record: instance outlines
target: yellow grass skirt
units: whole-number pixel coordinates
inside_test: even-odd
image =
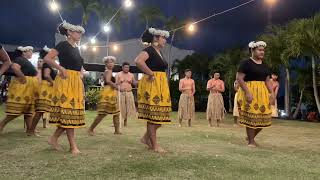
[[[249,90],[253,97],[253,101],[250,104],[246,102],[246,98],[245,93],[241,88],[239,89],[238,100],[238,104],[240,116],[240,124],[247,127],[256,129],[257,128],[265,128],[271,126],[272,122],[271,117],[272,110],[271,112],[271,106],[269,100],[269,93],[266,86],[264,81],[248,81],[250,82],[246,82],[246,84]]]
[[[97,110],[99,115],[106,115],[110,114],[112,115],[119,114],[120,112],[119,108],[118,95],[118,91],[111,87],[112,86],[107,85],[101,90],[100,95],[100,99],[97,106]]]
[[[210,93],[208,98],[207,111],[207,120],[223,120],[225,115],[225,113],[224,102],[223,97],[221,93]]]
[[[10,83],[9,86],[6,107],[6,114],[9,115],[23,115],[21,114],[28,115],[33,115],[35,110],[35,97],[37,92],[36,89],[38,84],[38,80],[37,77],[32,77],[26,76],[26,83],[23,84],[18,81],[17,78],[13,78]]]
[[[52,91],[53,88],[48,81],[44,80],[42,80],[40,85],[38,89],[38,92],[36,96],[35,105],[35,111],[38,112],[49,112],[51,111],[51,107]]]
[[[136,118],[137,114],[135,104],[134,97],[132,91],[128,92],[121,92],[120,95],[120,109],[122,119],[126,119],[131,117],[132,118]]]
[[[191,97],[187,94],[181,94],[180,97],[179,101],[178,116],[180,120],[192,120],[194,119],[195,109],[194,98],[192,95]]]
[[[234,97],[234,101],[233,114],[234,117],[239,117],[238,102],[238,92],[236,92]]]
[[[170,118],[171,106],[171,101],[169,87],[166,74],[165,72],[154,72],[155,80],[150,81],[148,75],[144,75],[139,82],[138,93],[138,113],[139,113],[138,117],[140,120],[144,120],[154,124],[170,124],[171,122]]]
[[[66,79],[62,79],[61,76],[57,76],[54,82],[53,91],[52,102],[52,106],[50,116],[50,120],[49,122],[63,128],[79,128],[85,126],[84,117],[85,112],[84,109],[84,88],[83,83],[80,77],[80,71],[67,70],[68,77]]]

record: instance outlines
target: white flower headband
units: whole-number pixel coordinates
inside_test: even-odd
[[[33,47],[32,46],[28,46],[24,47],[23,46],[19,46],[17,49],[20,51],[25,52],[25,51],[29,51],[29,50],[33,51]]]
[[[77,25],[74,25],[69,23],[68,24],[65,20],[62,25],[62,27],[68,30],[72,31],[81,32],[83,34],[85,33],[85,29],[81,26]]]
[[[114,63],[116,60],[117,59],[113,56],[108,56],[104,57],[102,61],[105,63],[107,60],[112,60]]]
[[[171,35],[170,34],[169,31],[161,30],[153,28],[149,28],[148,30],[150,34],[151,33],[153,35],[159,36],[163,36],[167,38]]]
[[[50,52],[48,51],[52,50],[45,45],[43,49],[45,52]]]
[[[250,47],[248,48],[254,49],[252,48],[262,47],[260,46],[265,47],[267,46],[266,42],[262,41],[258,41],[258,42],[253,41],[251,42],[250,42],[248,46]]]

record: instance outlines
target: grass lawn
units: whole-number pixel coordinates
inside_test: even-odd
[[[204,113],[197,113],[197,118],[192,128],[183,127],[179,128],[176,120],[172,124],[160,129],[159,134],[159,142],[169,153],[162,155],[148,151],[144,145],[140,144],[139,139],[145,131],[145,124],[137,120],[130,120],[128,128],[122,129],[123,135],[119,136],[113,135],[112,121],[110,117],[105,119],[96,130],[97,136],[88,138],[85,127],[76,131],[77,141],[82,154],[78,156],[73,156],[67,152],[68,148],[67,138],[64,134],[60,141],[64,148],[62,152],[52,151],[46,141],[56,127],[50,126],[46,129],[42,129],[39,123],[39,127],[42,137],[26,137],[23,131],[23,122],[21,118],[9,124],[4,130],[4,134],[0,136],[0,179],[115,179],[241,179],[268,179],[272,180],[297,179],[320,179],[320,124],[294,121],[275,120],[272,127],[264,130],[257,140],[261,147],[256,149],[246,147],[244,128],[233,128],[232,123],[232,117],[228,116],[221,128],[208,128]],[[95,116],[96,112],[87,112],[86,117],[87,126],[91,123]],[[174,120],[177,113],[172,114]],[[0,116],[3,117],[3,107]]]

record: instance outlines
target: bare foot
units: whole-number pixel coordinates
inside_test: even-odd
[[[28,132],[27,135],[28,136],[41,137],[38,133],[34,132]]]
[[[61,146],[56,142],[58,141],[53,139],[55,138],[51,137],[48,141],[48,144],[51,145],[54,150],[59,151],[61,150]]]
[[[81,153],[79,149],[77,148],[73,149],[70,150],[70,151],[73,155],[77,155]]]
[[[252,148],[256,148],[257,147],[256,144],[248,144],[248,147]]]
[[[179,123],[179,127],[182,127],[181,123],[180,125]]]
[[[152,150],[152,146],[150,141],[149,139],[148,141],[146,137],[142,137],[140,141],[142,143],[146,145],[147,145],[149,150]]]
[[[114,135],[122,135],[122,133],[120,132],[114,132]]]
[[[162,148],[159,146],[153,149],[155,151],[153,152],[160,153],[167,153],[167,151]]]
[[[87,132],[89,136],[95,136],[95,132],[92,130],[88,130]]]

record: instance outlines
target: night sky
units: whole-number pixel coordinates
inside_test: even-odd
[[[175,45],[180,48],[191,49],[211,55],[226,48],[240,45],[244,45],[255,38],[259,34],[263,32],[266,27],[268,20],[267,9],[262,0],[258,0],[246,6],[224,15],[216,17],[205,22],[198,24],[198,30],[196,34],[192,36],[188,36],[185,40],[176,42]],[[42,47],[47,44],[51,48],[54,44],[54,35],[57,26],[60,22],[58,15],[51,12],[48,8],[48,0],[1,0],[0,11],[0,43],[6,44],[25,45],[30,45],[38,47]],[[146,26],[138,23],[137,10],[143,4],[151,4],[159,6],[166,16],[176,16],[182,20],[197,20],[216,12],[218,12],[248,1],[249,0],[150,0],[135,0],[135,8],[128,12],[129,16],[128,20],[122,23],[121,32],[112,32],[111,41],[125,40],[129,38],[138,38]],[[285,23],[292,19],[297,18],[309,17],[320,11],[320,0],[278,0],[277,4],[272,11],[272,23],[281,24]],[[67,11],[62,8],[61,12],[64,19],[72,23],[80,24],[81,20],[81,11],[77,9]],[[93,36],[101,27],[101,21],[93,14],[87,26],[86,36]],[[104,1],[110,3],[116,7],[120,7],[121,0],[108,0]],[[68,0],[55,0],[64,6]],[[97,39],[104,39],[107,38],[103,35]]]

